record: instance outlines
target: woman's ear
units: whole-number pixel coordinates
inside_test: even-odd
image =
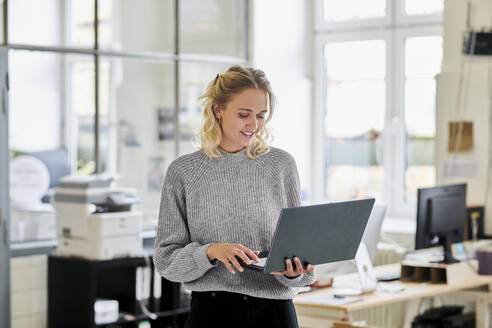
[[[212,110],[216,119],[221,119],[221,115],[218,105],[214,103],[212,106]]]

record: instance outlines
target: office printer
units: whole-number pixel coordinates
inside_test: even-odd
[[[56,220],[58,243],[57,254],[65,256],[77,256],[92,259],[109,259],[117,257],[134,256],[140,256],[142,251],[142,214],[132,208],[138,201],[135,189],[128,188],[112,187],[113,178],[103,175],[95,175],[86,177],[76,176],[69,176],[62,178],[52,200],[52,204],[56,212]]]

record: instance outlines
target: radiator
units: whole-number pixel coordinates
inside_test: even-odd
[[[376,266],[389,264],[396,263],[400,262],[404,257],[406,250],[402,247],[398,245],[386,243],[379,242],[377,248],[377,252],[376,259],[374,265]]]

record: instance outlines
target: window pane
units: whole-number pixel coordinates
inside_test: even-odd
[[[227,70],[230,65],[226,64],[211,64],[184,62],[180,65],[181,82],[180,95],[181,107],[179,113],[179,129],[180,133],[179,146],[179,150],[180,154],[185,154],[193,152],[197,149],[196,144],[199,144],[197,136],[201,126],[203,117],[202,110],[202,106],[199,97],[204,93],[208,83],[214,79],[217,73],[221,73]]]
[[[86,47],[92,48],[94,44],[94,23],[93,19],[94,13],[94,1],[80,0],[63,1],[55,0],[46,0],[42,1],[34,0],[17,0],[9,2],[8,11],[9,18],[8,22],[9,26],[9,43],[27,44],[41,46],[63,46]],[[70,31],[66,35],[66,40],[64,31]],[[65,13],[68,13],[68,17],[65,17]]]
[[[57,148],[61,145],[61,118],[64,107],[62,91],[63,87],[63,69],[64,55],[59,54],[16,50],[9,50],[9,73],[11,86],[9,93],[10,116],[9,121],[9,141],[11,149],[15,151],[27,151],[31,152]]]
[[[406,15],[416,15],[437,14],[441,14],[443,10],[444,4],[444,0],[404,0],[404,6]]]
[[[180,26],[182,39],[181,52],[188,54],[204,54],[230,56],[246,58],[247,29],[246,14],[247,2],[244,0],[184,0],[180,1],[181,9]]]
[[[144,215],[146,227],[148,222],[156,222],[163,179],[166,167],[175,159],[174,116],[175,107],[174,100],[174,64],[144,60],[101,57],[99,69],[100,77],[100,109],[101,113],[100,134],[100,141],[102,169],[107,172],[116,172],[120,177],[119,186],[136,188],[140,199],[139,206]],[[160,131],[162,127],[165,131],[164,138]]]
[[[382,131],[384,127],[385,103],[386,48],[384,40],[371,40],[334,43],[325,45],[325,54],[327,86],[326,94],[325,131],[325,142],[326,156],[325,160],[326,174],[326,194],[329,199],[342,199],[363,197],[370,195],[377,197],[382,194],[384,173],[382,163],[383,156]]]
[[[3,1],[0,5],[0,43],[3,44],[5,43],[4,36],[4,3]]]
[[[100,49],[106,49],[135,52],[174,53],[175,15],[174,4],[174,0],[141,0],[137,1],[117,0],[99,0],[98,4],[99,32],[98,36]]]
[[[75,136],[77,145],[77,173],[83,175],[88,175],[95,172],[95,138],[94,134],[95,128],[95,85],[94,58],[84,58],[78,57],[68,63],[69,73],[69,86],[68,97],[71,108],[73,108],[73,114],[75,119],[77,130],[70,132]]]
[[[442,36],[427,36],[407,38],[405,43],[405,118],[407,135],[405,180],[406,184],[406,201],[411,202],[416,202],[417,188],[429,186],[435,184],[435,168],[434,164],[435,148],[435,129],[436,121],[435,106],[436,88],[435,75],[440,73],[442,53]]]
[[[65,144],[64,127],[72,126],[74,137],[73,150],[77,152],[82,162],[89,163],[93,160],[93,105],[90,101],[93,97],[94,84],[93,57],[89,56],[17,50],[9,50],[9,70],[11,87],[9,96],[10,108],[9,137],[11,153],[15,156],[11,163],[18,159],[17,155],[27,155],[36,157],[46,169],[43,174],[33,173],[24,180],[24,175],[18,176],[19,171],[11,172],[12,181],[21,182],[11,184],[12,214],[11,219],[11,242],[56,238],[54,213],[49,203],[51,193],[49,188],[56,187],[60,176],[71,172],[69,156],[64,148],[70,145]],[[47,176],[47,184],[43,186],[42,181],[38,177]],[[31,166],[22,166],[23,171],[28,173]],[[46,161],[47,157],[56,160]],[[25,192],[19,196],[19,190]]]
[[[358,0],[346,0],[342,1],[334,0],[324,0],[324,16],[326,21],[332,22],[336,22],[352,20],[358,20],[380,18],[386,17],[386,0],[374,0],[370,1]]]

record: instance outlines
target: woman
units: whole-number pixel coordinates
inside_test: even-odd
[[[314,281],[312,265],[303,266],[298,258],[286,259],[286,270],[268,274],[243,268],[236,257],[247,263],[258,260],[259,251],[269,249],[281,208],[300,206],[298,173],[293,157],[284,151],[268,146],[265,140],[267,135],[266,124],[270,121],[274,107],[274,96],[269,83],[262,71],[238,66],[234,66],[210,82],[204,95],[204,122],[200,132],[201,149],[191,154],[182,156],[172,162],[168,169],[162,191],[158,230],[155,247],[154,262],[159,273],[168,280],[184,283],[185,288],[192,290],[191,312],[185,327],[298,327],[295,311],[291,298],[297,294],[295,287],[307,286]]]

